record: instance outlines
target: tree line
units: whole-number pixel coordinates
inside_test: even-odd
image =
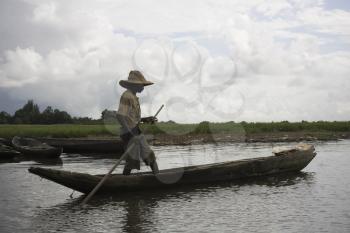
[[[68,113],[55,108],[55,109],[50,106],[46,107],[43,111],[40,111],[39,106],[35,104],[33,100],[29,100],[23,107],[19,109],[12,115],[4,111],[0,111],[0,124],[70,124],[74,123],[79,124],[91,124],[102,123],[102,119],[97,120],[87,117],[73,117]]]

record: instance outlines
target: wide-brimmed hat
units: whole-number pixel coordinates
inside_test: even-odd
[[[129,85],[141,85],[146,86],[154,84],[152,83],[154,82],[147,81],[144,77],[140,71],[134,70],[135,71],[130,71],[129,75],[127,80],[120,80],[119,83],[122,87],[127,88],[131,86]]]

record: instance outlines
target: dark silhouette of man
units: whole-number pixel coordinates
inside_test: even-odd
[[[143,92],[145,86],[152,85],[153,83],[145,79],[141,72],[135,70],[130,72],[127,80],[122,80],[118,83],[127,90],[121,95],[119,107],[117,113],[117,118],[121,126],[121,132],[120,136],[124,143],[124,147],[128,154],[126,158],[126,163],[123,172],[124,175],[129,175],[132,169],[136,169],[140,170],[140,160],[144,161],[146,165],[150,166],[154,174],[157,174],[159,171],[154,152],[149,146],[145,137],[142,133],[139,126],[140,123],[149,123],[154,124],[158,119],[154,117],[149,117],[141,118],[141,111],[139,101],[137,95],[135,94]]]

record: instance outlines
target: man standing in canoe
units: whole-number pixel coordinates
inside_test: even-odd
[[[129,175],[132,169],[136,169],[140,170],[140,160],[144,161],[146,165],[150,166],[155,175],[159,172],[155,154],[148,144],[144,135],[139,128],[139,123],[150,123],[152,124],[158,120],[154,117],[149,117],[141,118],[141,111],[139,101],[136,95],[144,90],[144,86],[152,85],[153,83],[145,79],[141,72],[135,70],[130,72],[127,80],[122,80],[118,83],[127,90],[121,95],[119,107],[117,113],[117,118],[121,126],[121,132],[120,136],[124,143],[124,147],[128,154],[126,158],[126,163],[123,172],[124,175]]]

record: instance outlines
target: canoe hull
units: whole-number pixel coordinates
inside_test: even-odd
[[[0,160],[5,160],[12,159],[17,156],[21,155],[22,154],[16,151],[0,151]]]
[[[63,151],[64,150],[60,147],[53,147],[46,144],[40,142],[34,139],[29,139],[17,137],[13,137],[12,144],[15,149],[20,152],[25,156],[37,157],[44,158],[56,158],[60,157],[60,156]]]
[[[122,153],[124,149],[123,147],[123,143],[119,138],[113,139],[76,139],[70,138],[72,139],[58,138],[41,138],[37,139],[52,146],[57,147],[62,147],[65,153],[118,153],[118,152]]]
[[[42,151],[44,150],[30,150],[24,149],[20,147],[15,147],[17,151],[21,152],[21,154],[34,157],[47,158],[59,158],[63,150],[61,149],[63,148],[56,148],[48,150]]]
[[[12,159],[17,156],[21,155],[21,153],[6,145],[1,143],[0,141],[0,160],[5,160]]]
[[[314,147],[306,151],[295,151],[291,153],[287,153],[277,156],[264,157],[227,162],[171,169],[163,170],[156,176],[149,172],[136,173],[129,176],[124,176],[120,174],[112,175],[100,189],[98,193],[118,193],[126,191],[130,191],[143,190],[180,185],[213,182],[234,180],[252,177],[263,176],[287,172],[294,172],[299,171],[306,167],[315,156]],[[31,167],[28,171],[32,173],[77,191],[84,193],[89,193],[98,183],[102,179],[103,175],[94,175],[58,170],[35,167]]]

